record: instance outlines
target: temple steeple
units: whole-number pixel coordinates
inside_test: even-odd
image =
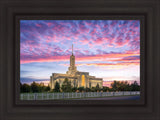
[[[72,46],[72,55],[70,57],[70,66],[73,70],[75,67],[75,56],[73,54],[73,43]]]
[[[70,57],[70,67],[68,69],[67,73],[70,74],[75,74],[73,73],[77,72],[77,70],[75,64],[75,56],[73,54],[73,43],[72,46],[72,55]]]

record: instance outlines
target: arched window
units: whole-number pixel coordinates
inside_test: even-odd
[[[80,85],[84,87],[85,85],[85,75],[82,75],[82,85]]]

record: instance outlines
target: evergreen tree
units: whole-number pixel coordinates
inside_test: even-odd
[[[133,81],[135,82],[131,84],[131,91],[140,91],[140,87],[137,82],[138,81]]]
[[[40,83],[38,86],[39,92],[44,92],[45,90],[45,88],[44,83]]]
[[[33,93],[39,92],[39,87],[38,83],[34,82],[31,84],[31,89]]]
[[[99,88],[99,84],[97,82],[96,88],[100,89]]]
[[[119,91],[120,87],[119,89],[120,85],[120,81],[113,81],[115,82],[111,83],[112,89],[114,91]]]
[[[60,92],[60,84],[56,81],[54,92]]]
[[[101,90],[100,89],[98,82],[95,89],[97,90],[95,91],[97,91]]]
[[[69,79],[67,78],[66,77],[62,85],[62,88],[61,88],[63,92],[71,92],[72,90],[71,82],[67,80]]]

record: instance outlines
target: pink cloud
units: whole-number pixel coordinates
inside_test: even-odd
[[[103,38],[98,38],[92,42],[96,43],[94,44],[99,44],[99,45],[103,43],[103,41],[104,43]]]
[[[48,27],[51,27],[52,24],[54,24],[49,22],[47,23]]]
[[[98,61],[96,60],[101,61],[105,61],[107,58],[107,60],[111,59],[120,58],[118,59],[122,58],[121,59],[124,57],[133,56],[139,55],[139,53],[130,53],[132,52],[124,53],[110,53],[106,54],[94,55],[90,55],[86,56],[82,54],[83,53],[78,53],[78,50],[76,53],[77,55],[80,54],[78,55],[80,56],[76,56],[76,61]],[[69,61],[69,56],[71,55],[63,56],[58,55],[56,56],[48,56],[44,57],[44,58],[40,56],[36,56],[36,58],[33,54],[32,57],[28,56],[25,56],[27,55],[21,53],[21,63],[39,62],[46,62],[44,61],[48,62],[61,61]],[[57,49],[54,51],[58,50],[60,49]],[[23,58],[24,55],[24,60]]]
[[[36,25],[37,27],[41,27],[43,26],[37,23]]]
[[[88,44],[90,42],[87,40],[80,40],[80,42],[84,45]]]

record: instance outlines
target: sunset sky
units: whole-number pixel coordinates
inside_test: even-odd
[[[30,83],[34,81],[48,83],[52,73],[64,73],[68,70],[69,62],[69,58],[71,54],[72,50],[72,43],[74,47],[74,54],[76,58],[76,64],[78,71],[89,72],[93,76],[103,78],[104,81],[121,80],[137,80],[139,83],[140,77],[140,20],[20,20],[20,79],[22,83]]]

